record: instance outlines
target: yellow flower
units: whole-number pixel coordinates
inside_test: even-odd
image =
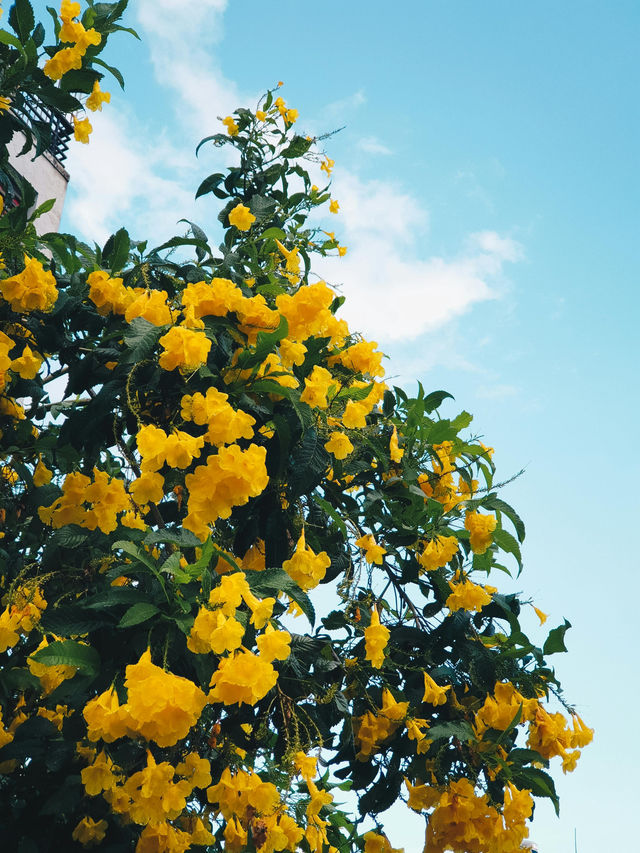
[[[390,632],[386,627],[381,625],[377,609],[374,607],[371,613],[371,618],[370,625],[364,630],[365,640],[365,656],[371,663],[374,668],[380,668],[384,661],[385,656],[384,651],[389,640]]]
[[[79,121],[74,115],[73,119],[74,127],[74,138],[78,141],[84,144],[88,144],[89,140],[89,136],[91,133],[93,128],[88,118]]]
[[[45,466],[41,459],[39,459],[34,470],[33,478],[33,482],[36,487],[48,484],[51,480],[54,473]]]
[[[298,110],[294,109],[288,109],[285,114],[285,121],[290,124],[295,122],[298,117]]]
[[[244,231],[248,230],[256,219],[256,218],[251,212],[249,208],[242,204],[237,204],[230,212],[228,216],[230,225],[234,226],[240,230]]]
[[[452,591],[446,601],[446,606],[452,611],[456,611],[462,609],[470,611],[479,611],[486,605],[490,603],[491,597],[483,586],[473,583],[471,580],[467,579],[461,583],[450,582],[449,585]]]
[[[227,129],[228,134],[232,137],[238,135],[239,129],[232,116],[228,116],[222,120],[223,125],[224,124]]]
[[[85,52],[76,46],[72,47],[64,48],[56,52],[44,65],[43,70],[46,76],[55,81],[59,80],[70,70],[76,70],[82,68],[82,58]]]
[[[330,175],[335,165],[335,161],[325,156],[325,158],[321,164],[321,170],[325,171],[328,177]]]
[[[8,111],[10,107],[11,103],[11,99],[8,97],[0,96],[0,112]]]
[[[24,379],[35,379],[43,360],[41,356],[33,352],[29,346],[25,345],[22,355],[11,362],[11,369],[18,374]]]
[[[227,657],[221,659],[217,669],[213,674],[210,685],[212,689],[209,695],[209,702],[220,702],[226,705],[239,704],[245,704],[254,705],[264,697],[275,685],[278,676],[271,663],[244,649]]]
[[[332,200],[330,203],[329,208],[331,213],[333,214],[337,214],[340,208],[340,206],[337,200]]]
[[[338,253],[340,257],[344,257],[346,254],[348,250],[346,246],[338,246],[337,249],[338,249]]]
[[[46,312],[50,311],[58,297],[58,292],[55,278],[51,272],[44,269],[39,261],[25,255],[24,260],[25,266],[22,272],[0,282],[0,291],[5,300],[10,302],[12,310],[18,312],[29,312],[35,310]]]
[[[312,408],[326,409],[328,405],[327,394],[331,386],[336,384],[330,372],[326,369],[316,364],[311,373],[305,380],[305,387],[301,394],[300,398],[301,402],[305,402]]]
[[[424,549],[421,554],[417,557],[418,562],[423,569],[427,571],[432,571],[438,568],[446,566],[458,551],[458,540],[453,536],[437,536],[435,539],[422,543]]]
[[[100,844],[105,836],[108,825],[105,820],[95,821],[90,817],[86,816],[76,826],[72,834],[72,839],[80,843],[83,847],[87,847]]]
[[[424,671],[424,695],[422,701],[430,704],[436,706],[446,703],[446,692],[450,689],[451,685],[441,687]]]
[[[111,95],[109,92],[102,92],[100,89],[99,83],[96,79],[93,86],[92,92],[88,97],[86,101],[86,107],[92,111],[102,111],[102,103],[110,103]]]
[[[177,367],[183,372],[191,372],[206,363],[211,346],[211,340],[202,331],[195,331],[181,327],[174,327],[158,340],[165,351],[159,356],[159,366],[168,371],[173,370]]]
[[[255,115],[258,120],[263,122],[265,121],[267,117],[267,113],[266,112],[261,110],[257,110]]]
[[[317,586],[324,577],[331,561],[327,554],[323,551],[317,554],[312,549],[306,545],[305,533],[303,529],[296,546],[294,553],[291,558],[283,562],[282,567],[303,590],[307,591]]]
[[[538,608],[536,606],[532,605],[533,608],[540,621],[540,625],[542,625],[547,621],[548,615],[549,614],[546,614]]]
[[[348,437],[343,432],[337,431],[332,431],[330,435],[329,439],[324,446],[326,450],[334,455],[336,459],[344,459],[353,451],[354,447]]]
[[[374,536],[370,534],[366,534],[356,540],[355,545],[365,551],[365,559],[371,564],[375,564],[382,565],[383,561],[383,555],[387,553],[386,549],[376,543]]]
[[[479,554],[484,554],[490,546],[492,542],[492,532],[496,529],[497,521],[495,515],[481,515],[478,511],[466,513],[465,520],[465,527],[470,533],[469,539],[471,547],[474,553]]]
[[[258,646],[260,657],[270,663],[275,659],[284,660],[288,658],[290,654],[290,649],[291,635],[286,631],[277,631],[268,623],[265,633],[257,637],[256,641]]]
[[[399,448],[397,428],[398,427],[394,426],[389,445],[390,455],[391,460],[396,463],[400,463],[404,454],[404,450]]]

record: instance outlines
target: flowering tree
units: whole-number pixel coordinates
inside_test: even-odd
[[[466,411],[451,419],[438,415],[447,392],[408,394],[383,382],[382,353],[339,318],[343,298],[312,274],[313,257],[345,253],[335,237],[312,225],[309,214],[331,201],[328,180],[334,163],[318,149],[318,141],[295,132],[297,114],[272,89],[254,111],[239,109],[203,144],[234,147],[233,168],[205,177],[196,194],[217,199],[225,238],[216,250],[198,226],[152,250],[122,229],[94,250],[67,234],[35,235],[32,191],[23,180],[15,206],[0,219],[0,368],[1,372],[0,576],[0,824],[7,849],[55,851],[94,846],[113,851],[279,851],[392,853],[378,816],[399,800],[424,817],[426,852],[510,853],[522,847],[536,796],[558,801],[548,767],[556,756],[568,772],[593,734],[568,705],[564,715],[548,703],[563,698],[548,655],[564,650],[566,623],[551,630],[540,648],[524,634],[518,618],[525,601],[483,582],[493,570],[519,567],[524,524],[496,490],[492,451],[472,436]],[[127,3],[90,3],[80,22],[80,4],[64,0],[56,24],[56,45],[42,48],[45,33],[24,0],[9,10],[9,29],[0,30],[0,133],[5,144],[18,129],[37,152],[47,146],[46,128],[26,121],[21,108],[28,96],[73,113],[76,139],[86,143],[90,126],[82,111],[103,106],[101,51]],[[311,185],[309,162],[319,162],[326,186]],[[7,195],[10,165],[1,155],[0,181]],[[332,606],[316,612],[321,587]]]

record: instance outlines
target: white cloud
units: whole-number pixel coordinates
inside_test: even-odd
[[[505,262],[512,262],[521,258],[521,247],[513,240],[491,231],[483,231],[470,235],[465,248],[454,259],[428,255],[421,250],[428,225],[428,213],[413,196],[391,183],[380,181],[365,181],[345,172],[336,172],[332,193],[340,202],[342,215],[336,223],[336,232],[349,249],[347,255],[339,261],[333,258],[322,261],[320,272],[335,285],[345,282],[343,292],[348,298],[343,309],[352,327],[379,341],[408,340],[442,327],[467,311],[476,303],[497,298],[499,294],[498,285]]]
[[[368,136],[360,139],[357,144],[358,148],[366,153],[382,155],[389,155],[392,153],[391,149],[386,146],[373,136]]]
[[[516,396],[519,392],[519,390],[516,386],[507,384],[498,384],[492,385],[484,384],[477,387],[476,392],[476,397],[483,399],[499,400]]]
[[[143,129],[138,127],[133,117],[114,109],[92,117],[94,131],[89,145],[71,145],[67,164],[71,175],[71,189],[65,211],[66,227],[90,241],[103,242],[114,230],[123,225],[128,227],[133,238],[161,241],[185,229],[175,224],[180,217],[189,217],[194,208],[194,195],[190,182],[184,180],[184,166],[178,170],[180,179],[163,176],[163,168],[166,162],[175,162],[173,149],[166,140],[158,139],[150,147]]]
[[[187,128],[191,136],[199,138],[221,129],[216,116],[225,116],[245,100],[239,94],[236,84],[226,78],[215,59],[214,45],[223,37],[223,16],[228,0],[201,0],[197,3],[185,4],[183,0],[139,0],[136,6],[138,19],[150,52],[154,73],[159,84],[173,93],[175,110],[183,126]]]

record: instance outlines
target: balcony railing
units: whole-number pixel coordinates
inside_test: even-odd
[[[44,104],[32,95],[24,98],[24,104],[21,111],[23,120],[33,128],[40,124],[48,126],[50,135],[46,150],[62,165],[66,159],[69,139],[73,133],[73,127],[64,115],[57,110]]]

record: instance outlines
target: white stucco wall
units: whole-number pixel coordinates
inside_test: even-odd
[[[62,213],[69,175],[61,164],[59,164],[51,154],[45,152],[34,160],[32,150],[23,155],[19,156],[25,139],[22,134],[16,133],[8,147],[11,165],[32,184],[37,193],[36,207],[49,199],[54,198],[55,203],[52,209],[37,219],[35,223],[36,229],[39,234],[58,231]]]

